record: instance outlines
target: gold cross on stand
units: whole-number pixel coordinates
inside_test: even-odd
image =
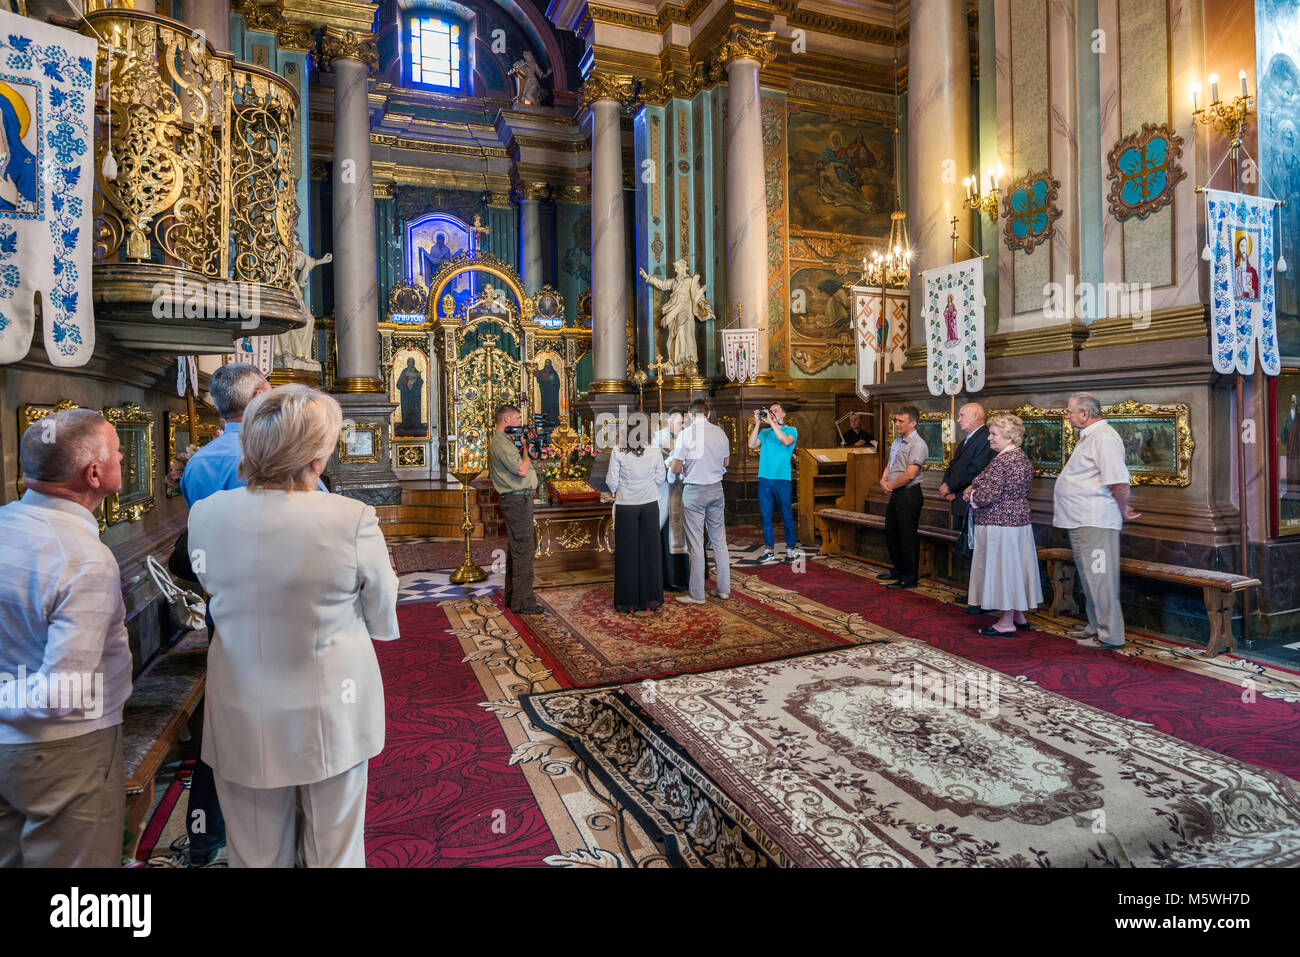
[[[672,367],[671,363],[665,361],[662,354],[656,353],[655,357],[656,362],[646,364],[646,370],[654,372],[659,396],[659,404],[660,426],[662,429],[663,407],[663,378],[666,371]]]

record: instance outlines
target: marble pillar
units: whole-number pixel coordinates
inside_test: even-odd
[[[744,328],[758,329],[759,374],[769,372],[769,348],[767,277],[767,215],[759,85],[760,61],[743,55],[728,62],[728,106],[726,136],[726,224],[728,267],[728,314],[722,322],[723,327],[735,320],[735,305],[742,304],[741,323]]]
[[[188,0],[184,9],[186,25],[196,30],[202,30],[207,41],[218,52],[231,50],[231,12],[229,0]],[[153,12],[155,8],[154,0],[149,0],[143,5],[137,0],[135,6],[136,12]]]
[[[967,242],[971,242],[971,215],[963,210],[963,179],[973,173],[984,176],[972,166],[970,119],[970,65],[967,21],[964,0],[912,0],[911,23],[925,25],[925,42],[909,44],[908,76],[907,211],[912,253],[912,317],[921,316],[922,271],[952,262],[951,216],[958,216],[958,233]],[[910,323],[910,344],[924,346],[925,330],[923,322]]]
[[[523,192],[519,199],[520,213],[520,256],[521,270],[525,291],[530,296],[536,293],[542,284],[542,257],[539,201],[531,184]]]
[[[593,372],[592,392],[627,392],[627,381],[626,331],[627,303],[626,276],[627,260],[620,119],[623,101],[607,88],[599,98],[592,98],[592,264]]]
[[[378,380],[377,277],[375,212],[367,90],[368,64],[350,57],[339,57],[332,62],[335,77],[334,108],[333,216],[335,308],[338,358],[337,392],[383,392],[382,383]]]

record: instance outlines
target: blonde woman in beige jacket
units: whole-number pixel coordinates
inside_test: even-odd
[[[383,687],[372,641],[397,639],[396,601],[398,584],[373,507],[355,500],[314,490],[343,428],[341,410],[334,398],[304,385],[287,385],[255,397],[244,416],[240,473],[248,486],[216,493],[195,504],[189,518],[189,546],[194,567],[207,593],[216,631],[209,653],[202,758],[212,767],[225,820],[231,866],[290,867],[300,860],[308,866],[364,866],[364,822],[368,761],[383,749],[385,725]]]

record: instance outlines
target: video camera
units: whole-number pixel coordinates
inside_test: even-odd
[[[548,426],[544,414],[538,413],[533,416],[533,425],[507,426],[504,430],[511,438],[515,446],[522,453],[526,441],[529,456],[534,459],[541,459],[541,447],[550,442],[552,427]]]

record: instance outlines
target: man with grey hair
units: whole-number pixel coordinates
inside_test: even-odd
[[[226,427],[222,434],[198,450],[187,462],[181,478],[181,490],[188,507],[216,492],[243,486],[243,482],[238,476],[238,468],[241,457],[239,434],[245,409],[255,396],[271,389],[271,385],[254,365],[243,363],[227,363],[211,374],[209,385],[210,398]]]
[[[1067,419],[1079,433],[1079,440],[1054,485],[1054,526],[1068,530],[1075,563],[1087,601],[1088,624],[1069,631],[1067,636],[1078,639],[1081,648],[1122,648],[1126,640],[1119,596],[1120,574],[1120,534],[1124,521],[1141,517],[1129,504],[1129,477],[1122,438],[1103,418],[1100,401],[1089,392],[1071,395],[1067,407]]]
[[[0,509],[0,867],[118,867],[121,861],[125,797],[123,776],[122,709],[132,689],[132,662],[126,634],[119,568],[113,553],[100,540],[94,510],[123,486],[117,431],[98,413],[84,408],[54,412],[29,426],[21,439],[20,456],[25,494]]]

